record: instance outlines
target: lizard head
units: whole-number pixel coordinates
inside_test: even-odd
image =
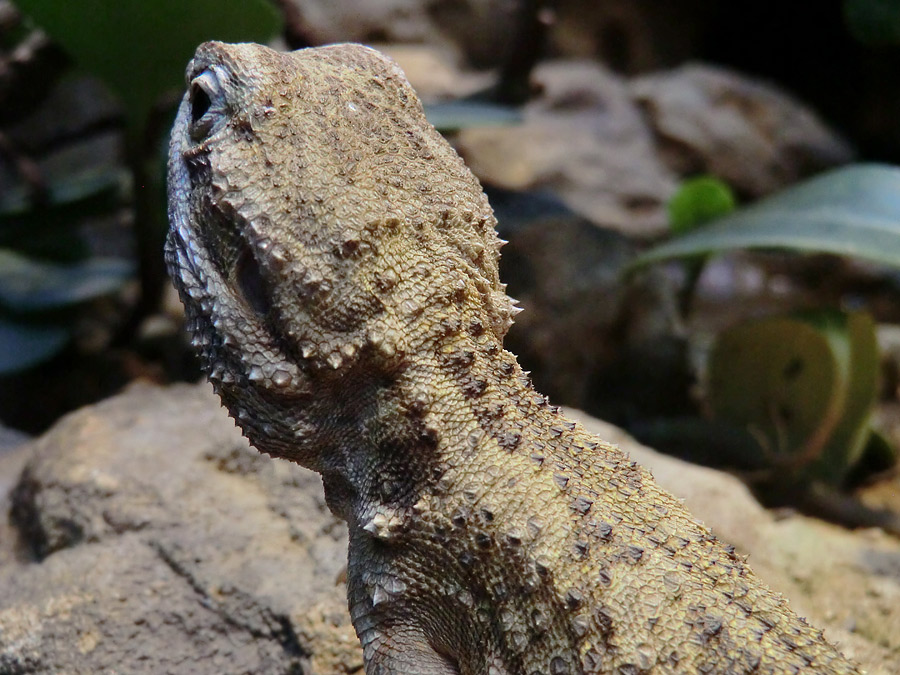
[[[298,456],[298,439],[336,422],[334,410],[371,405],[370,384],[388,380],[415,361],[414,356],[462,333],[501,342],[515,312],[497,275],[498,242],[493,215],[480,186],[450,146],[425,119],[420,102],[397,65],[374,50],[353,44],[281,53],[252,44],[230,45],[212,42],[200,46],[186,71],[187,89],[171,134],[168,180],[170,230],[166,247],[166,261],[187,312],[188,326],[208,377],[245,433],[260,449],[316,468],[313,456]],[[339,406],[330,396],[339,386],[342,393]],[[358,392],[359,401],[347,400],[347,391]]]

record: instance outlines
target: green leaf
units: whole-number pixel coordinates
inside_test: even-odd
[[[451,132],[466,128],[479,127],[507,126],[521,123],[522,119],[521,113],[517,108],[493,103],[463,99],[426,105],[425,110],[428,121],[437,129],[443,133]]]
[[[880,370],[880,355],[877,342],[875,322],[867,312],[838,313],[842,324],[838,329],[844,332],[849,350],[847,357],[848,372],[843,414],[815,468],[816,476],[831,484],[838,484],[846,474],[848,469],[856,464],[861,457],[871,433],[870,425],[872,412],[876,403]]]
[[[771,465],[804,464],[818,457],[839,419],[844,391],[842,354],[818,328],[798,319],[777,317],[737,324],[718,336],[709,361],[709,403],[715,419],[731,422],[750,431],[758,440]]]
[[[66,327],[53,325],[45,326],[14,322],[0,317],[0,375],[25,369],[50,358],[62,350],[70,338],[70,330]]]
[[[115,292],[133,275],[133,264],[129,261],[110,258],[96,258],[70,265],[60,265],[34,260],[7,249],[0,249],[0,301],[6,308],[18,312],[37,312],[71,305]]]
[[[688,233],[651,249],[634,260],[629,271],[654,263],[675,258],[702,256],[738,249],[781,248],[804,252],[828,253],[856,257],[900,268],[900,168],[885,165],[861,164],[836,169],[794,186],[744,209],[739,210],[706,227]]]
[[[769,466],[776,470],[772,480],[784,481],[786,476],[838,486],[859,459],[869,435],[869,421],[876,399],[879,361],[874,322],[868,314],[824,311],[792,317],[775,317],[741,323],[725,331],[718,337],[709,361],[709,404],[715,418],[747,430],[756,438]]]
[[[702,176],[684,181],[668,203],[667,208],[670,226],[673,233],[680,234],[687,232],[734,211],[736,202],[733,192],[728,184],[712,176]]]
[[[884,46],[900,44],[900,4],[895,0],[844,0],[843,7],[845,20],[852,35],[862,43],[873,46]]]
[[[206,40],[266,42],[280,30],[280,18],[273,4],[260,0],[81,0],[75,2],[62,2],[58,0],[17,0],[16,4],[68,52],[83,67],[103,78],[123,99],[132,128],[142,128],[147,113],[164,92],[183,88],[183,72],[197,45]]]

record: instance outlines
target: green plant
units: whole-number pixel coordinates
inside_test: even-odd
[[[667,208],[670,230],[675,235],[681,235],[702,228],[711,222],[732,212],[736,207],[736,199],[729,185],[714,176],[700,176],[684,181],[668,203]],[[679,306],[682,316],[689,316],[696,287],[708,259],[708,255],[702,254],[685,261],[686,279],[678,298]]]
[[[651,264],[673,259],[712,255],[727,251],[749,249],[785,249],[800,252],[825,253],[855,257],[900,268],[900,168],[875,164],[858,164],[835,169],[803,182],[745,208],[737,210],[704,227],[686,233],[649,250],[635,259],[628,270],[634,271]]]
[[[756,440],[765,457],[764,481],[772,483],[799,476],[837,487],[841,486],[849,471],[859,460],[870,435],[870,416],[876,401],[879,364],[874,322],[868,313],[826,310],[787,317],[773,317],[739,323],[719,334],[709,359],[707,396],[714,418],[747,430]]]
[[[876,399],[879,359],[873,318],[866,313],[825,310],[805,314],[739,322],[718,335],[707,363],[707,403],[715,421],[749,432],[758,446],[764,469],[754,474],[759,484],[783,493],[806,483],[840,488],[873,437],[869,422]],[[681,258],[688,267],[689,292],[707,257],[727,251],[751,249],[780,249],[851,256],[900,268],[900,168],[881,165],[858,165],[836,169],[804,182],[746,208],[729,212],[713,185],[693,186],[679,197],[681,206],[670,211],[683,220],[711,211],[715,202],[721,202],[724,216],[702,227],[677,227],[684,233],[645,252],[632,263],[630,272],[658,262]]]
[[[678,190],[668,202],[667,209],[670,228],[673,234],[680,235],[699,228],[734,211],[736,207],[736,200],[733,192],[728,184],[713,176],[699,176],[683,182]]]

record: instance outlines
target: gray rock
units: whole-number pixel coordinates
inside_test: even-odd
[[[654,138],[628,88],[626,81],[598,64],[585,61],[557,61],[540,64],[535,70],[533,79],[542,93],[523,108],[523,124],[508,127],[463,129],[458,135],[455,144],[469,166],[484,183],[511,190],[547,190],[557,195],[572,209],[596,224],[641,236],[659,234],[667,228],[663,205],[676,188],[676,176],[657,158]]]
[[[441,2],[433,0],[369,0],[363,3],[356,0],[288,0],[288,16],[292,16],[305,37],[312,44],[324,44],[336,42],[397,43],[411,43],[437,45],[467,59],[470,64],[482,67],[495,65],[503,59],[514,35],[512,30],[497,30],[497,26],[512,26],[518,9],[518,4],[504,0],[458,0],[454,2]]]
[[[335,673],[359,671],[363,661],[345,609],[345,590],[337,582],[346,558],[345,528],[325,508],[318,477],[289,463],[262,457],[243,440],[209,391],[183,385],[166,390],[137,387],[124,395],[70,415],[28,449],[30,455],[11,497],[11,519],[17,529],[17,542],[4,536],[1,560],[18,559],[0,569],[0,673],[160,673]]]
[[[759,197],[782,188],[806,176],[852,160],[854,154],[851,147],[806,107],[783,91],[729,70],[701,64],[689,64],[673,70],[637,78],[629,85],[634,97],[644,110],[649,124],[658,139],[661,155],[671,169],[679,174],[710,173],[728,182],[739,192],[750,197]]]
[[[783,92],[736,73],[703,65],[694,65],[629,80],[589,61],[558,61],[539,64],[532,77],[541,94],[524,106],[522,124],[508,127],[463,129],[455,140],[459,151],[482,182],[509,190],[548,190],[559,196],[569,207],[594,223],[638,237],[656,236],[668,231],[665,204],[681,179],[699,173],[710,173],[730,183],[742,197],[758,197],[783,188],[814,173],[853,159],[853,149],[807,108]]]
[[[488,195],[499,221],[498,233],[510,242],[503,248],[500,264],[501,276],[508,284],[508,290],[525,311],[518,316],[506,339],[506,346],[519,356],[522,366],[529,370],[537,388],[557,403],[574,406],[620,424],[635,418],[687,414],[692,404],[689,389],[694,380],[687,367],[686,342],[680,338],[672,281],[657,267],[623,284],[622,272],[638,253],[638,245],[620,232],[596,227],[549,195],[491,190]]]

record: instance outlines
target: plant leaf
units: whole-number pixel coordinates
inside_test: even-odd
[[[839,486],[860,457],[870,434],[870,417],[876,401],[879,359],[873,318],[864,312],[819,311],[792,317],[774,317],[741,323],[725,331],[718,337],[709,361],[709,402],[715,418],[748,430],[757,440],[771,467],[778,470],[772,480],[783,481],[789,476]]]
[[[900,168],[885,165],[861,164],[836,169],[794,186],[744,209],[739,210],[710,225],[671,240],[651,249],[635,259],[629,267],[629,272],[650,264],[674,258],[702,256],[738,249],[763,248],[783,248],[797,251],[827,253],[856,257],[900,268]]]
[[[111,195],[120,193],[129,180],[128,172],[120,167],[98,167],[61,177],[47,185],[47,196],[48,206],[60,206],[82,201],[101,195]],[[0,221],[7,219],[32,213],[36,210],[25,189],[20,186],[8,191],[0,197]]]
[[[841,350],[817,327],[793,318],[774,317],[737,324],[719,335],[710,356],[708,398],[715,419],[727,421],[750,431],[757,439],[771,466],[786,465],[806,466],[821,454],[842,413],[845,386]]]
[[[151,106],[168,90],[181,88],[184,69],[198,43],[212,39],[227,41],[267,41],[280,30],[280,18],[273,4],[262,0],[82,0],[62,3],[58,0],[16,0],[16,4],[68,52],[81,66],[103,78],[123,99],[131,126],[141,128]]]
[[[133,275],[133,266],[130,261],[111,258],[95,258],[69,265],[60,265],[34,260],[7,249],[0,249],[0,302],[8,309],[19,312],[34,312],[57,308],[78,303],[115,292]]]
[[[70,331],[67,327],[55,325],[32,325],[10,321],[0,316],[0,375],[22,370],[52,357],[64,348],[70,337]]]
[[[846,394],[843,415],[814,470],[817,477],[831,484],[838,485],[849,469],[859,461],[871,434],[870,421],[877,397],[880,368],[880,356],[877,342],[875,322],[867,312],[853,312],[839,315],[843,318],[841,330],[846,334],[849,348]]]

